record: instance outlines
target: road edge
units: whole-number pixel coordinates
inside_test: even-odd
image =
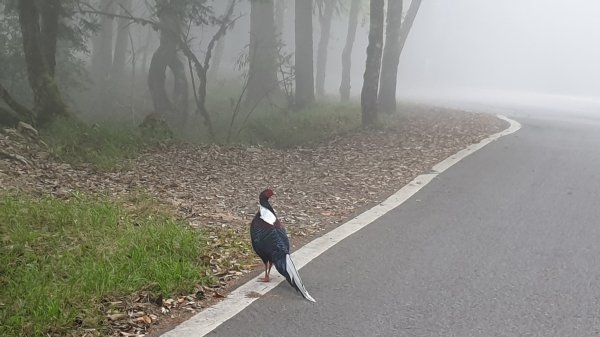
[[[354,233],[370,224],[383,215],[402,204],[440,174],[461,160],[492,142],[517,131],[521,128],[521,123],[498,114],[497,117],[509,123],[509,127],[501,132],[491,135],[478,143],[470,145],[433,166],[432,171],[418,176],[384,201],[320,237],[308,243],[291,255],[298,270],[335,245]],[[202,337],[209,333],[244,309],[261,296],[273,289],[286,279],[277,274],[272,274],[271,282],[267,283],[257,282],[253,278],[230,293],[227,298],[193,316],[160,336],[164,337],[174,337],[191,336]]]

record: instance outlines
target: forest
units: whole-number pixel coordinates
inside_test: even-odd
[[[352,64],[352,54],[360,52],[354,46],[358,22],[369,19],[369,44],[360,100],[363,127],[373,127],[377,122],[377,112],[395,113],[396,109],[396,85],[399,56],[421,1],[413,1],[405,14],[401,1],[390,1],[387,10],[387,26],[384,45],[384,1],[324,1],[309,2],[269,1],[107,1],[6,1],[2,3],[2,64],[6,65],[0,75],[0,89],[2,94],[1,119],[6,125],[18,121],[45,128],[58,119],[69,119],[76,123],[124,123],[132,126],[162,122],[166,128],[178,134],[219,142],[239,142],[241,133],[252,124],[253,115],[277,114],[313,108],[321,103],[348,102],[351,96],[351,69],[362,69],[363,65]],[[345,44],[340,54],[329,53],[332,21],[347,23]],[[339,94],[325,89],[326,76],[339,79]],[[328,72],[327,63],[341,62],[341,74]],[[318,22],[318,34],[312,32]]]
[[[153,336],[226,296],[232,284],[256,274],[261,265],[249,246],[248,225],[254,215],[260,191],[268,187],[276,191],[275,205],[287,226],[293,250],[356,215],[359,210],[380,201],[451,154],[505,127],[496,117],[398,100],[399,63],[414,23],[418,22],[421,0],[0,0],[0,336]]]

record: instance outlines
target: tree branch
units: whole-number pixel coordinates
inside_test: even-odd
[[[158,29],[162,28],[159,22],[154,21],[150,19],[138,17],[134,17],[129,11],[125,10],[128,15],[107,12],[99,10],[95,8],[91,5],[87,3],[83,3],[79,2],[78,5],[79,12],[83,14],[92,14],[101,15],[109,17],[114,18],[129,20],[135,23],[138,23],[143,25],[150,24],[153,28]],[[82,5],[88,8],[88,9],[82,8]]]

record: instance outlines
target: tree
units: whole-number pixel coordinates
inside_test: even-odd
[[[377,121],[377,96],[380,73],[383,41],[384,15],[384,0],[370,0],[370,10],[369,41],[367,49],[367,57],[361,94],[361,100],[362,122],[363,127],[373,127]]]
[[[116,34],[114,51],[112,63],[111,76],[112,80],[118,80],[123,75],[127,58],[127,53],[130,40],[129,41],[130,35],[130,22],[124,18],[118,20],[117,36]],[[119,4],[120,6],[120,14],[125,15],[131,13],[132,7],[132,0],[120,0]]]
[[[59,20],[62,10],[60,0],[51,0],[40,2],[33,0],[19,0],[18,9],[19,22],[22,38],[28,81],[33,93],[33,110],[30,110],[12,98],[6,89],[0,83],[0,96],[18,119],[36,123],[42,126],[49,124],[57,116],[70,116],[70,112],[65,104],[55,79],[56,59],[56,48],[58,36]]]
[[[208,71],[208,78],[211,82],[217,80],[221,61],[222,60],[225,47],[225,34],[224,36],[219,37],[214,48],[214,55],[210,63],[210,67]],[[229,0],[226,9],[233,8],[232,6],[235,4],[235,0]]]
[[[359,13],[361,0],[352,0],[349,15],[348,27],[345,45],[342,54],[342,73],[341,82],[339,90],[341,98],[341,101],[349,101],[350,93],[351,86],[350,82],[351,68],[351,59],[353,47],[355,39],[358,22],[358,15]]]
[[[257,103],[270,94],[277,94],[279,90],[277,75],[278,68],[277,59],[277,47],[276,30],[274,18],[274,0],[251,0],[249,60],[248,87],[246,101],[247,104],[252,105]]]
[[[388,13],[385,50],[383,55],[382,72],[379,93],[379,106],[380,110],[390,113],[396,113],[396,95],[397,75],[400,55],[407,39],[420,6],[421,0],[412,0],[404,21],[400,25],[400,20],[402,16],[402,0],[391,0],[388,4]]]
[[[412,0],[409,7],[404,20],[400,29],[400,43],[399,41],[400,49],[400,54],[403,49],[417,14],[421,4],[421,0]]]
[[[92,39],[92,50],[91,67],[90,71],[93,79],[98,80],[103,86],[110,77],[113,60],[113,46],[114,16],[111,14],[114,14],[116,9],[116,4],[115,0],[104,0],[101,2],[100,11],[111,15],[102,15],[99,19],[100,29]]]
[[[180,125],[184,124],[188,108],[188,84],[184,66],[178,55],[178,49],[182,35],[182,13],[185,7],[176,7],[180,4],[173,0],[157,0],[157,14],[159,19],[160,33],[160,43],[151,60],[148,76],[148,83],[154,106],[156,112],[162,114],[166,117],[174,117],[171,120]],[[165,73],[168,66],[174,77],[173,102],[170,100],[165,88]]]
[[[277,0],[275,4],[275,8],[276,28],[276,34],[277,38],[282,39],[282,35],[284,30],[285,22],[285,15],[287,8],[287,0]]]
[[[397,75],[400,53],[400,31],[402,16],[402,0],[388,0],[385,46],[383,52],[378,102],[378,106],[379,110],[390,114],[396,112],[396,91]]]
[[[295,102],[296,108],[300,109],[315,101],[314,87],[313,50],[312,4],[312,0],[295,0],[295,71],[296,93]]]
[[[323,97],[325,93],[324,86],[326,74],[327,57],[331,26],[334,11],[336,3],[336,0],[324,0],[324,9],[320,14],[319,18],[320,26],[320,37],[317,51],[316,74],[316,93],[317,97]]]

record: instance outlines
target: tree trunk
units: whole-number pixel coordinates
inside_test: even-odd
[[[149,25],[146,29],[146,33],[147,31],[145,42],[143,47],[142,48],[142,52],[141,69],[142,73],[144,73],[149,69],[148,64],[148,57],[150,53],[150,49],[152,40],[152,38],[154,31]]]
[[[335,7],[335,0],[325,0],[325,4],[324,13],[319,17],[320,25],[320,38],[318,46],[317,54],[316,77],[316,93],[317,97],[322,97],[325,95],[325,91],[324,87],[326,74],[328,48],[330,37],[330,33],[333,14]]]
[[[43,1],[41,9],[41,37],[42,49],[48,68],[49,73],[54,77],[56,64],[56,46],[58,31],[58,27],[60,11],[60,3],[57,1]]]
[[[367,57],[361,96],[362,124],[366,128],[375,126],[377,119],[377,97],[381,63],[383,40],[384,16],[384,0],[370,0],[370,14],[369,41],[367,49]]]
[[[295,104],[296,108],[300,109],[315,101],[314,86],[313,51],[313,38],[312,15],[312,0],[295,0],[295,70],[296,92]]]
[[[211,65],[208,72],[208,78],[212,83],[218,80],[219,69],[221,64],[221,60],[222,60],[225,47],[225,35],[217,41],[215,48],[215,54],[211,62]]]
[[[151,60],[148,78],[148,83],[151,95],[153,100],[155,111],[170,119],[173,122],[180,125],[184,122],[187,115],[188,101],[188,88],[187,79],[185,73],[185,68],[178,55],[178,47],[181,36],[181,19],[173,8],[171,3],[163,1],[158,14],[161,28],[160,33],[160,43]],[[168,95],[165,88],[165,73],[168,66],[171,70],[174,77],[173,104],[169,99]]]
[[[280,40],[283,40],[283,35],[285,23],[285,16],[287,3],[286,1],[288,0],[277,0],[275,6],[276,29],[276,38]]]
[[[165,86],[166,75],[165,74],[168,62],[169,53],[166,47],[161,44],[152,56],[148,73],[148,84],[154,107],[154,111],[164,116],[174,111],[173,106],[168,96]]]
[[[25,58],[28,74],[28,79],[33,92],[34,102],[34,112],[38,125],[48,125],[57,115],[69,116],[69,112],[64,102],[54,77],[54,56],[50,55],[52,51],[56,51],[57,30],[51,27],[58,27],[60,8],[60,0],[48,0],[41,9],[36,6],[35,0],[20,0],[18,4],[19,18],[22,35]],[[50,29],[42,34],[41,27]]]
[[[218,73],[223,56],[224,51],[226,43],[225,34],[218,39],[214,48],[214,57],[211,58],[210,67],[208,71],[208,78],[212,83],[218,79]],[[227,14],[230,7],[231,9],[235,0],[229,0],[226,9]]]
[[[257,103],[267,96],[279,94],[279,88],[277,76],[278,65],[277,64],[277,42],[275,34],[274,7],[274,0],[251,0],[250,31],[249,64],[248,90],[246,99],[246,103],[251,106]]]
[[[421,4],[421,0],[412,0],[407,12],[404,22],[402,24],[400,31],[400,39],[399,43],[400,47],[400,54],[402,51],[409,34]]]
[[[391,114],[396,112],[396,93],[397,75],[400,53],[400,31],[402,15],[402,0],[388,0],[388,5],[386,27],[386,33],[385,46],[383,52],[381,73],[378,102],[379,111],[385,112]]]
[[[341,101],[348,101],[350,97],[351,81],[351,61],[353,46],[355,39],[358,22],[358,17],[361,0],[352,0],[349,16],[347,36],[345,45],[342,54],[342,74],[340,88],[340,93]]]
[[[123,77],[125,73],[124,73],[127,56],[128,47],[129,45],[130,21],[125,19],[119,19],[116,39],[112,64],[112,73],[111,78],[116,81]],[[128,15],[131,13],[132,5],[132,0],[120,0],[120,13],[123,15]]]
[[[100,30],[92,39],[93,51],[91,61],[91,74],[94,80],[99,81],[101,85],[104,85],[107,80],[109,79],[113,60],[113,38],[114,18],[110,15],[101,15],[100,20]],[[115,14],[115,0],[103,0],[100,9],[103,12],[111,14]]]

